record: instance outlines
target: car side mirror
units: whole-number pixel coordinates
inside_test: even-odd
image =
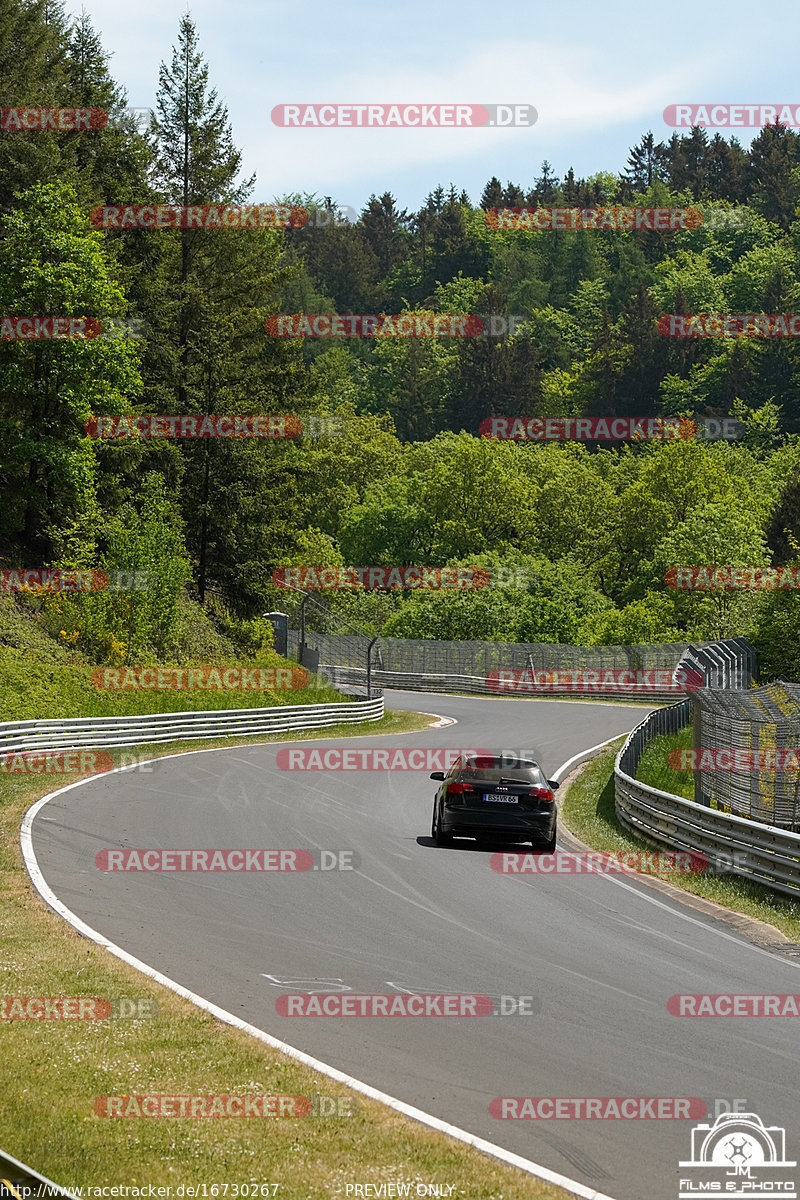
[[[441,771],[436,771],[430,774],[430,779],[438,781],[443,781],[445,778],[445,773]]]
[[[558,781],[552,780],[548,780],[548,786],[554,791],[558,790],[560,785]]]

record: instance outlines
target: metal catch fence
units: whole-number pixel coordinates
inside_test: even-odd
[[[701,689],[694,697],[693,740],[697,758],[695,774],[695,800],[705,806],[789,830],[800,830],[800,684],[779,681],[750,691]],[[718,769],[710,764],[719,763],[722,754],[734,769]]]
[[[365,684],[368,664],[373,685],[424,691],[456,691],[485,695],[516,690],[499,682],[497,672],[519,672],[519,692],[556,696],[579,695],[583,686],[533,683],[533,677],[546,679],[546,673],[557,672],[570,676],[588,672],[661,672],[666,686],[626,686],[623,679],[605,689],[602,685],[584,688],[594,694],[606,690],[621,699],[652,700],[656,703],[674,700],[679,688],[670,684],[675,671],[699,671],[712,687],[750,686],[756,669],[753,651],[741,638],[714,643],[672,643],[587,647],[550,643],[522,643],[386,638],[369,639],[366,635],[306,632],[303,644],[299,630],[289,630],[289,654],[297,655],[303,663],[325,674],[335,686]]]
[[[800,899],[800,834],[712,808],[647,785],[635,778],[643,748],[655,737],[685,728],[692,720],[694,698],[649,714],[629,735],[615,762],[615,809],[621,824],[647,843],[672,850],[686,850],[704,855],[719,869],[768,886],[771,890]]]

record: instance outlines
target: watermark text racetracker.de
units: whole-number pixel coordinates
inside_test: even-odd
[[[94,688],[102,690],[121,690],[238,691],[302,690],[308,686],[309,674],[305,669],[298,667],[190,667],[186,668],[157,666],[140,668],[96,668],[91,677]]]
[[[147,570],[131,569],[118,570],[37,568],[5,568],[0,571],[0,594],[16,592],[34,594],[87,592],[114,591],[147,591],[153,582],[153,574]]]
[[[667,1010],[674,1017],[800,1017],[800,994],[675,994],[667,1000]]]
[[[180,439],[201,438],[295,438],[303,431],[303,422],[300,418],[288,415],[236,414],[213,415],[209,414],[160,415],[152,414],[116,414],[91,417],[84,425],[84,432],[91,438],[114,440],[132,438],[173,438]]]
[[[150,108],[128,107],[111,114],[100,108],[73,107],[47,108],[23,106],[19,107],[5,107],[0,110],[0,129],[4,132],[94,132],[107,127],[124,128],[127,122],[132,122],[140,131],[148,126],[154,111]]]
[[[99,1021],[111,1019],[138,1019],[155,1017],[159,1011],[157,1000],[147,997],[120,997],[112,998],[92,996],[43,996],[17,995],[13,996],[0,996],[0,1021],[34,1020],[39,1021],[71,1021],[86,1020]]]
[[[421,993],[391,994],[357,993],[317,995],[287,994],[276,997],[275,1010],[277,1015],[287,1017],[331,1017],[335,1018],[358,1017],[394,1017],[415,1018],[426,1017],[455,1018],[517,1015],[522,1016],[535,1016],[540,1007],[536,997],[530,995],[493,997],[483,994],[447,993]]]
[[[538,113],[534,106],[527,104],[417,103],[285,103],[274,106],[271,112],[271,119],[274,125],[284,128],[454,128],[529,127],[536,123]]]
[[[115,769],[115,764],[111,754],[107,751],[81,748],[72,750],[53,749],[24,751],[14,750],[0,753],[0,775],[103,774]],[[133,769],[145,773],[154,773],[154,761],[137,754],[122,753],[116,765],[116,769]]]
[[[546,670],[534,671],[529,668],[517,669],[495,669],[486,676],[486,684],[490,691],[506,694],[528,694],[561,692],[581,694],[648,693],[681,693],[695,691],[704,686],[703,672],[692,669],[685,670],[679,679],[675,679],[671,671],[664,669],[637,670],[604,668],[580,670]]]
[[[703,1118],[707,1115],[707,1104],[702,1098],[693,1097],[552,1097],[531,1096],[527,1097],[498,1097],[492,1100],[489,1106],[490,1115],[496,1119],[507,1120],[683,1120]]]
[[[757,128],[773,124],[800,128],[800,107],[796,104],[730,104],[712,103],[681,103],[668,105],[662,112],[665,124],[674,128],[711,127],[742,127]]]
[[[338,437],[345,434],[350,423],[347,418],[335,413],[308,413],[299,415],[247,414],[233,413],[229,414],[188,414],[176,415],[154,414],[114,414],[93,416],[84,423],[84,430],[88,437],[105,440],[123,440],[131,438],[173,438],[177,439],[248,438]]]
[[[736,851],[718,853],[711,857],[698,852],[678,851],[631,851],[606,853],[597,851],[578,852],[558,851],[551,854],[516,852],[497,852],[489,859],[491,869],[497,873],[513,875],[534,874],[554,874],[558,875],[591,874],[606,875],[610,874],[693,875],[699,874],[714,875],[724,874],[746,864],[746,854]]]
[[[745,748],[731,747],[676,749],[669,752],[668,763],[673,769],[681,771],[735,771],[752,772],[775,771],[800,771],[800,747],[788,748]]]
[[[331,872],[351,872],[359,870],[361,861],[359,853],[353,849],[314,848],[315,849],[207,848],[105,848],[95,854],[95,867],[104,873],[135,872],[144,874],[165,873],[217,872],[226,873],[279,873],[290,874],[310,871]]]
[[[101,1095],[94,1100],[94,1110],[97,1116],[105,1118],[188,1118],[201,1119],[252,1118],[296,1118],[336,1117],[349,1118],[359,1111],[359,1102],[356,1097],[343,1097],[267,1094],[241,1094],[177,1095],[125,1093],[120,1095]]]
[[[423,771],[449,770],[462,756],[473,758],[479,762],[484,757],[493,763],[500,757],[489,750],[472,748],[465,749],[436,747],[400,748],[335,748],[325,749],[288,746],[279,749],[276,756],[276,764],[281,770],[322,771],[382,771],[386,770]],[[503,755],[502,760],[510,765],[518,761],[517,755]]]
[[[747,337],[751,338],[766,337],[800,337],[800,314],[665,314],[659,317],[657,324],[658,332],[665,336],[680,338],[703,337]]]
[[[744,426],[732,418],[704,418],[656,417],[652,418],[614,417],[583,418],[573,417],[520,417],[494,416],[483,419],[478,427],[481,437],[500,440],[542,441],[551,440],[594,441],[655,441],[684,439],[713,440],[719,438],[732,440],[742,436]]]
[[[588,230],[613,231],[655,231],[666,232],[697,228],[703,223],[702,213],[695,207],[657,208],[614,207],[589,208],[563,207],[514,207],[508,208],[492,208],[485,210],[485,222],[488,229],[499,231],[551,231]]]
[[[301,206],[267,204],[178,206],[163,204],[150,205],[98,205],[91,210],[90,221],[93,227],[105,229],[131,228],[148,230],[159,229],[288,229],[301,227],[308,222],[308,211]]]
[[[490,582],[490,571],[480,567],[378,566],[341,566],[335,567],[311,566],[287,567],[273,570],[272,581],[275,586],[308,590],[407,589],[458,590],[487,587]]]
[[[406,312],[399,314],[346,314],[314,313],[273,314],[265,320],[265,329],[270,336],[294,338],[299,337],[327,338],[434,337],[470,337],[501,338],[508,335],[514,336],[527,319],[521,314],[494,313],[485,315],[426,312]]]
[[[126,338],[141,340],[147,335],[150,327],[140,318],[102,317],[66,317],[23,315],[11,316],[7,315],[0,318],[0,340],[9,341],[82,341],[98,339],[115,340]]]
[[[780,589],[795,590],[800,589],[800,567],[788,565],[780,567],[764,566],[697,565],[693,566],[672,566],[665,571],[664,580],[666,586],[680,590],[761,590]]]

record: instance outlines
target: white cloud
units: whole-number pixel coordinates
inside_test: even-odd
[[[623,168],[629,147],[649,128],[662,140],[672,134],[661,118],[666,105],[682,102],[799,102],[793,50],[800,15],[782,10],[780,21],[761,14],[755,22],[750,0],[727,0],[722,20],[719,8],[703,10],[692,0],[635,9],[580,0],[546,6],[469,7],[460,0],[404,0],[403,6],[376,6],[373,0],[348,0],[347,5],[281,4],[274,0],[192,0],[191,9],[213,85],[229,110],[236,142],[243,152],[243,173],[258,172],[258,200],[287,191],[316,191],[360,207],[371,191],[403,190],[405,204],[416,204],[442,179],[479,187],[492,173],[530,185],[544,157],[560,175],[572,164],[578,175]],[[528,129],[347,130],[279,129],[269,117],[275,103],[368,102],[528,103],[537,107],[539,122]],[[137,0],[136,6],[108,6],[105,0],[82,0],[112,57],[111,70],[127,90],[130,105],[153,105],[160,61],[169,61],[186,0]]]
[[[431,75],[414,68],[362,74],[355,89],[350,75],[340,71],[302,91],[302,84],[285,85],[266,100],[262,85],[248,78],[229,100],[237,137],[258,169],[259,160],[281,165],[267,180],[259,170],[259,182],[271,191],[312,190],[337,193],[353,179],[364,177],[366,164],[376,181],[397,170],[399,161],[404,169],[431,164],[452,167],[478,159],[491,167],[493,153],[511,148],[530,160],[541,161],[543,143],[550,145],[579,131],[604,130],[633,121],[652,124],[654,109],[659,116],[669,97],[683,97],[698,67],[685,61],[658,74],[643,66],[637,74],[628,67],[624,90],[614,80],[618,73],[609,69],[608,55],[598,50],[519,40],[498,42],[469,54]],[[272,103],[441,103],[533,103],[539,120],[532,128],[498,129],[283,129],[271,124]]]

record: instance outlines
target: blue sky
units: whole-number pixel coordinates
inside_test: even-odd
[[[578,176],[624,168],[629,148],[650,128],[660,141],[672,135],[661,114],[668,103],[687,102],[800,104],[796,59],[800,12],[787,5],[761,9],[747,0],[702,5],[684,0],[643,5],[612,0],[534,0],[511,4],[418,0],[277,3],[273,0],[196,0],[190,7],[213,84],[227,106],[246,174],[258,173],[252,200],[266,202],[285,192],[315,192],[360,210],[370,194],[391,190],[402,207],[418,208],[435,185],[463,187],[475,202],[492,174],[530,188],[546,158],[560,177],[571,165]],[[270,122],[273,105],[289,103],[528,103],[540,114],[532,129],[281,129]],[[111,57],[111,73],[126,87],[130,106],[153,106],[161,60],[169,61],[186,0],[138,0],[129,7],[104,0],[81,0]],[[758,130],[736,133],[746,146]]]

